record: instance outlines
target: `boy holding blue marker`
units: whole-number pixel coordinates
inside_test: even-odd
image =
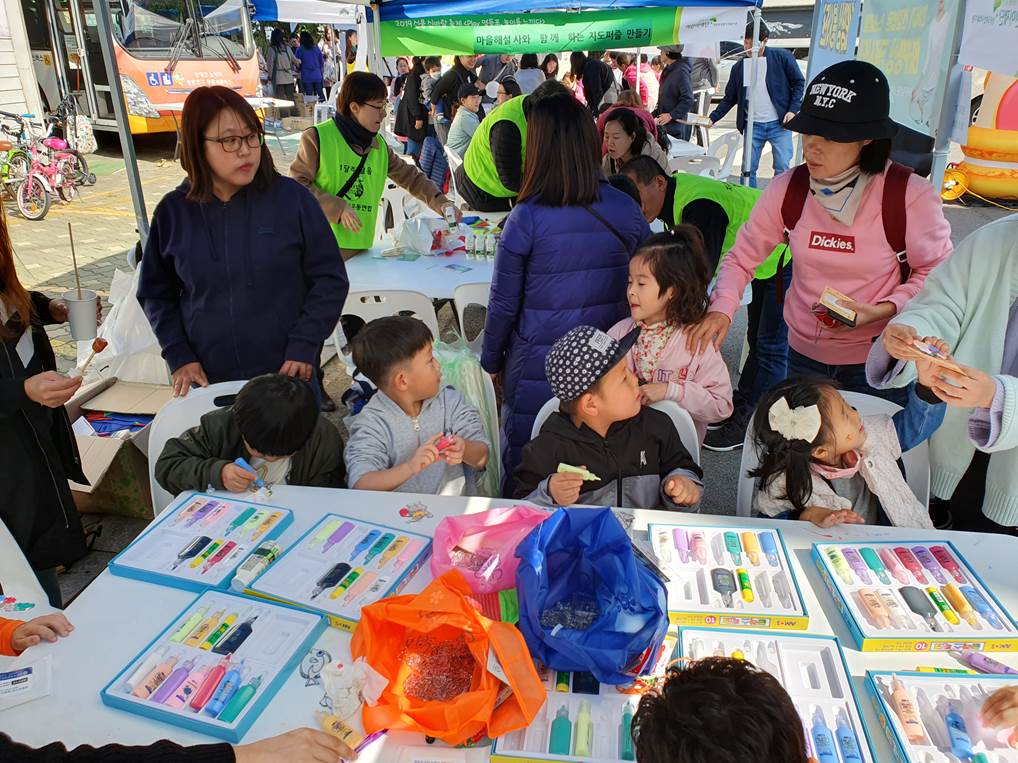
[[[233,405],[204,415],[198,426],[167,442],[156,464],[155,478],[164,489],[174,494],[189,490],[205,490],[208,486],[232,492],[245,492],[259,487],[285,484],[320,487],[342,487],[346,483],[342,442],[336,428],[320,415],[310,386],[301,380],[279,374],[268,374],[251,379],[239,392]]]

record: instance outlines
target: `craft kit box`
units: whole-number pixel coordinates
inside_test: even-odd
[[[426,536],[329,513],[280,556],[278,560],[252,582],[246,592],[327,615],[331,626],[352,632],[359,620],[361,607],[400,592],[409,580],[424,564],[431,552],[432,539]]]
[[[108,566],[113,574],[195,591],[211,588],[228,588],[237,569],[260,543],[277,538],[294,520],[288,509],[203,493],[191,493],[180,497],[160,515],[160,519],[113,559]]]
[[[99,692],[103,704],[235,743],[239,742],[298,664],[303,655],[327,626],[321,615],[225,592],[207,590],[188,606],[114,678]]]
[[[673,524],[650,524],[649,530],[650,543],[658,565],[670,579],[667,585],[670,620],[678,625],[761,629],[804,630],[808,628],[809,617],[780,531]]]
[[[959,651],[966,648],[977,651],[1018,651],[1018,626],[951,542],[898,542],[813,544],[812,556],[859,649],[863,651],[901,652]]]
[[[981,707],[993,693],[1004,687],[1018,687],[1018,676],[992,675],[946,675],[912,672],[867,671],[865,681],[866,689],[875,706],[882,727],[889,741],[898,763],[954,763],[960,760],[975,763],[1018,763],[1018,750],[1010,744],[1015,729],[989,729],[982,724]]]
[[[691,660],[714,656],[742,658],[774,676],[786,689],[801,717],[809,756],[826,763],[875,763],[876,759],[851,683],[850,674],[839,644],[834,637],[800,634],[780,634],[763,631],[743,631],[696,628],[679,628],[679,656]]]

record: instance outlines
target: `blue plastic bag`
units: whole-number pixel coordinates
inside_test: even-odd
[[[649,658],[657,654],[668,627],[666,591],[662,580],[638,560],[626,531],[610,509],[561,508],[532,531],[517,548],[516,555],[521,560],[516,574],[520,616],[519,625],[532,655],[554,671],[590,671],[601,683],[624,684],[633,681]]]

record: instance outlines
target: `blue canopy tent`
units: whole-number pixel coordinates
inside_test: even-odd
[[[357,4],[331,2],[327,0],[249,0],[249,7],[253,9],[251,16],[252,21],[271,22],[276,21],[298,23],[297,22],[336,25],[354,25],[363,12]]]

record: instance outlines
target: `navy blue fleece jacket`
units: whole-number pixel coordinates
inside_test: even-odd
[[[247,378],[278,371],[286,360],[317,364],[322,341],[334,330],[350,287],[337,242],[317,202],[307,189],[291,179],[276,174],[268,188],[260,190],[251,185],[237,193],[229,202],[198,203],[186,200],[187,182],[165,195],[156,208],[142,260],[137,296],[162,347],[162,354],[172,370],[194,361],[201,362],[210,383]]]

